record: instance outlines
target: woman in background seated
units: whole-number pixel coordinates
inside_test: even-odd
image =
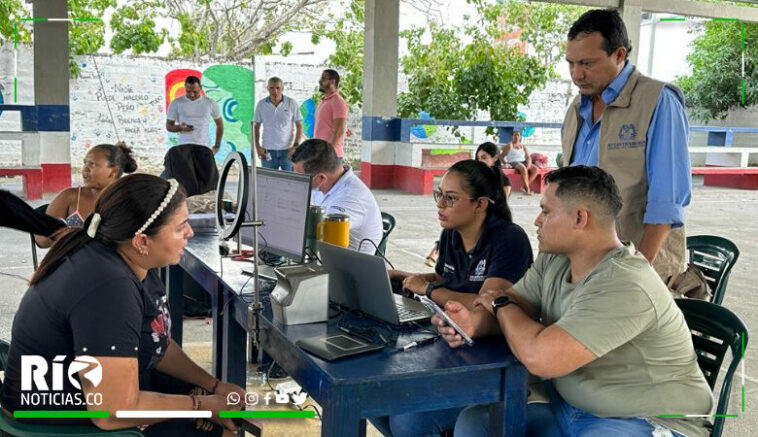
[[[68,188],[59,193],[48,206],[46,213],[51,216],[63,219],[69,227],[81,227],[85,219],[93,210],[96,198],[102,190],[118,179],[125,173],[133,173],[137,168],[137,164],[132,155],[132,150],[120,141],[117,145],[105,144],[100,144],[89,150],[84,159],[84,165],[82,169],[83,186]],[[35,240],[40,247],[44,248],[52,246],[52,240],[43,236],[36,236]]]
[[[485,142],[480,144],[476,151],[475,155],[477,161],[481,161],[494,168],[502,174],[502,161],[497,145],[491,142]],[[503,174],[502,181],[503,179],[503,187],[506,199],[509,199],[512,187],[509,178]]]
[[[402,280],[404,290],[431,298],[442,308],[448,300],[457,300],[472,309],[480,291],[496,289],[508,289],[522,277],[532,262],[533,256],[528,237],[522,228],[513,222],[504,194],[501,172],[480,161],[464,160],[456,163],[446,172],[434,197],[437,204],[439,222],[443,229],[440,236],[439,255],[434,273],[418,274],[393,270],[389,272],[391,279]],[[455,408],[445,410],[380,417],[370,420],[386,436],[425,436],[453,428],[458,414],[463,408]]]
[[[521,177],[523,186],[523,190],[526,194],[531,195],[531,191],[530,184],[536,177],[540,170],[533,164],[527,147],[521,143],[522,134],[516,130],[513,134],[511,143],[506,144],[503,148],[501,156],[505,156],[504,161],[512,168],[516,169],[519,173]]]
[[[167,181],[155,176],[138,174],[122,178],[105,189],[94,204],[94,213],[86,218],[82,228],[72,228],[57,240],[35,273],[15,315],[6,371],[0,394],[3,413],[12,417],[15,410],[103,410],[112,412],[109,417],[89,419],[17,419],[56,425],[93,424],[104,431],[146,425],[145,436],[219,436],[232,437],[237,428],[230,419],[220,419],[217,412],[240,407],[226,404],[226,396],[233,391],[244,398],[243,388],[219,381],[194,363],[170,337],[170,323],[164,299],[156,298],[161,286],[154,269],[178,263],[193,232],[189,224],[185,194],[174,179]],[[101,380],[93,374],[90,364],[58,382],[60,397],[46,397],[48,387],[39,387],[37,380],[22,392],[22,358],[35,355],[52,367],[54,360],[68,370],[72,362],[100,364]],[[119,410],[211,410],[210,422],[197,423],[192,419],[117,418],[112,413]],[[41,401],[32,405],[24,404],[24,397],[34,399],[35,394]],[[72,399],[68,403],[57,399]]]

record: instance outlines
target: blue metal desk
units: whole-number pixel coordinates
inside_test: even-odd
[[[527,388],[527,372],[512,354],[503,340],[497,337],[481,339],[471,348],[451,349],[443,342],[402,353],[377,352],[332,362],[324,361],[301,350],[294,343],[299,339],[337,331],[336,322],[286,326],[274,322],[269,305],[264,305],[263,316],[260,321],[262,348],[303,387],[305,391],[323,407],[322,436],[365,436],[365,418],[403,413],[425,411],[495,402],[491,408],[491,435],[523,436],[525,432],[525,411]],[[180,267],[212,293],[218,288],[218,300],[214,300],[214,344],[214,352],[220,351],[220,375],[223,379],[244,386],[246,378],[246,331],[252,327],[248,304],[251,299],[252,287],[249,282],[240,297],[239,292],[249,277],[240,273],[241,264],[225,259],[223,279],[217,274],[218,264],[216,237],[198,236],[191,240]]]

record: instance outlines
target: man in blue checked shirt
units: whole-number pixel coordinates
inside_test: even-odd
[[[645,256],[664,280],[685,270],[684,208],[690,203],[691,195],[690,161],[687,147],[689,126],[684,109],[684,96],[678,88],[642,75],[627,59],[631,47],[625,26],[618,12],[614,10],[591,10],[582,15],[572,26],[568,35],[566,55],[573,82],[579,87],[580,93],[569,108],[562,129],[563,165],[583,165],[598,166],[612,175],[621,192],[623,205],[617,224],[620,239],[632,242]]]

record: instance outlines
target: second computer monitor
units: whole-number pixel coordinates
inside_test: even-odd
[[[258,219],[263,221],[264,225],[257,228],[259,237],[259,249],[264,249],[268,252],[285,257],[300,263],[304,259],[307,217],[310,204],[311,184],[311,176],[307,175],[257,167],[256,189],[258,198],[257,209]],[[251,245],[254,227],[245,227],[241,230],[243,243]],[[252,186],[251,188],[246,221],[252,220]]]

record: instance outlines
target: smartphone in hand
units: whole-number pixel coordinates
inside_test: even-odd
[[[419,301],[423,304],[431,311],[438,315],[451,327],[460,335],[466,344],[470,346],[474,344],[474,341],[445,313],[443,309],[438,306],[435,302],[425,296],[419,296]]]

